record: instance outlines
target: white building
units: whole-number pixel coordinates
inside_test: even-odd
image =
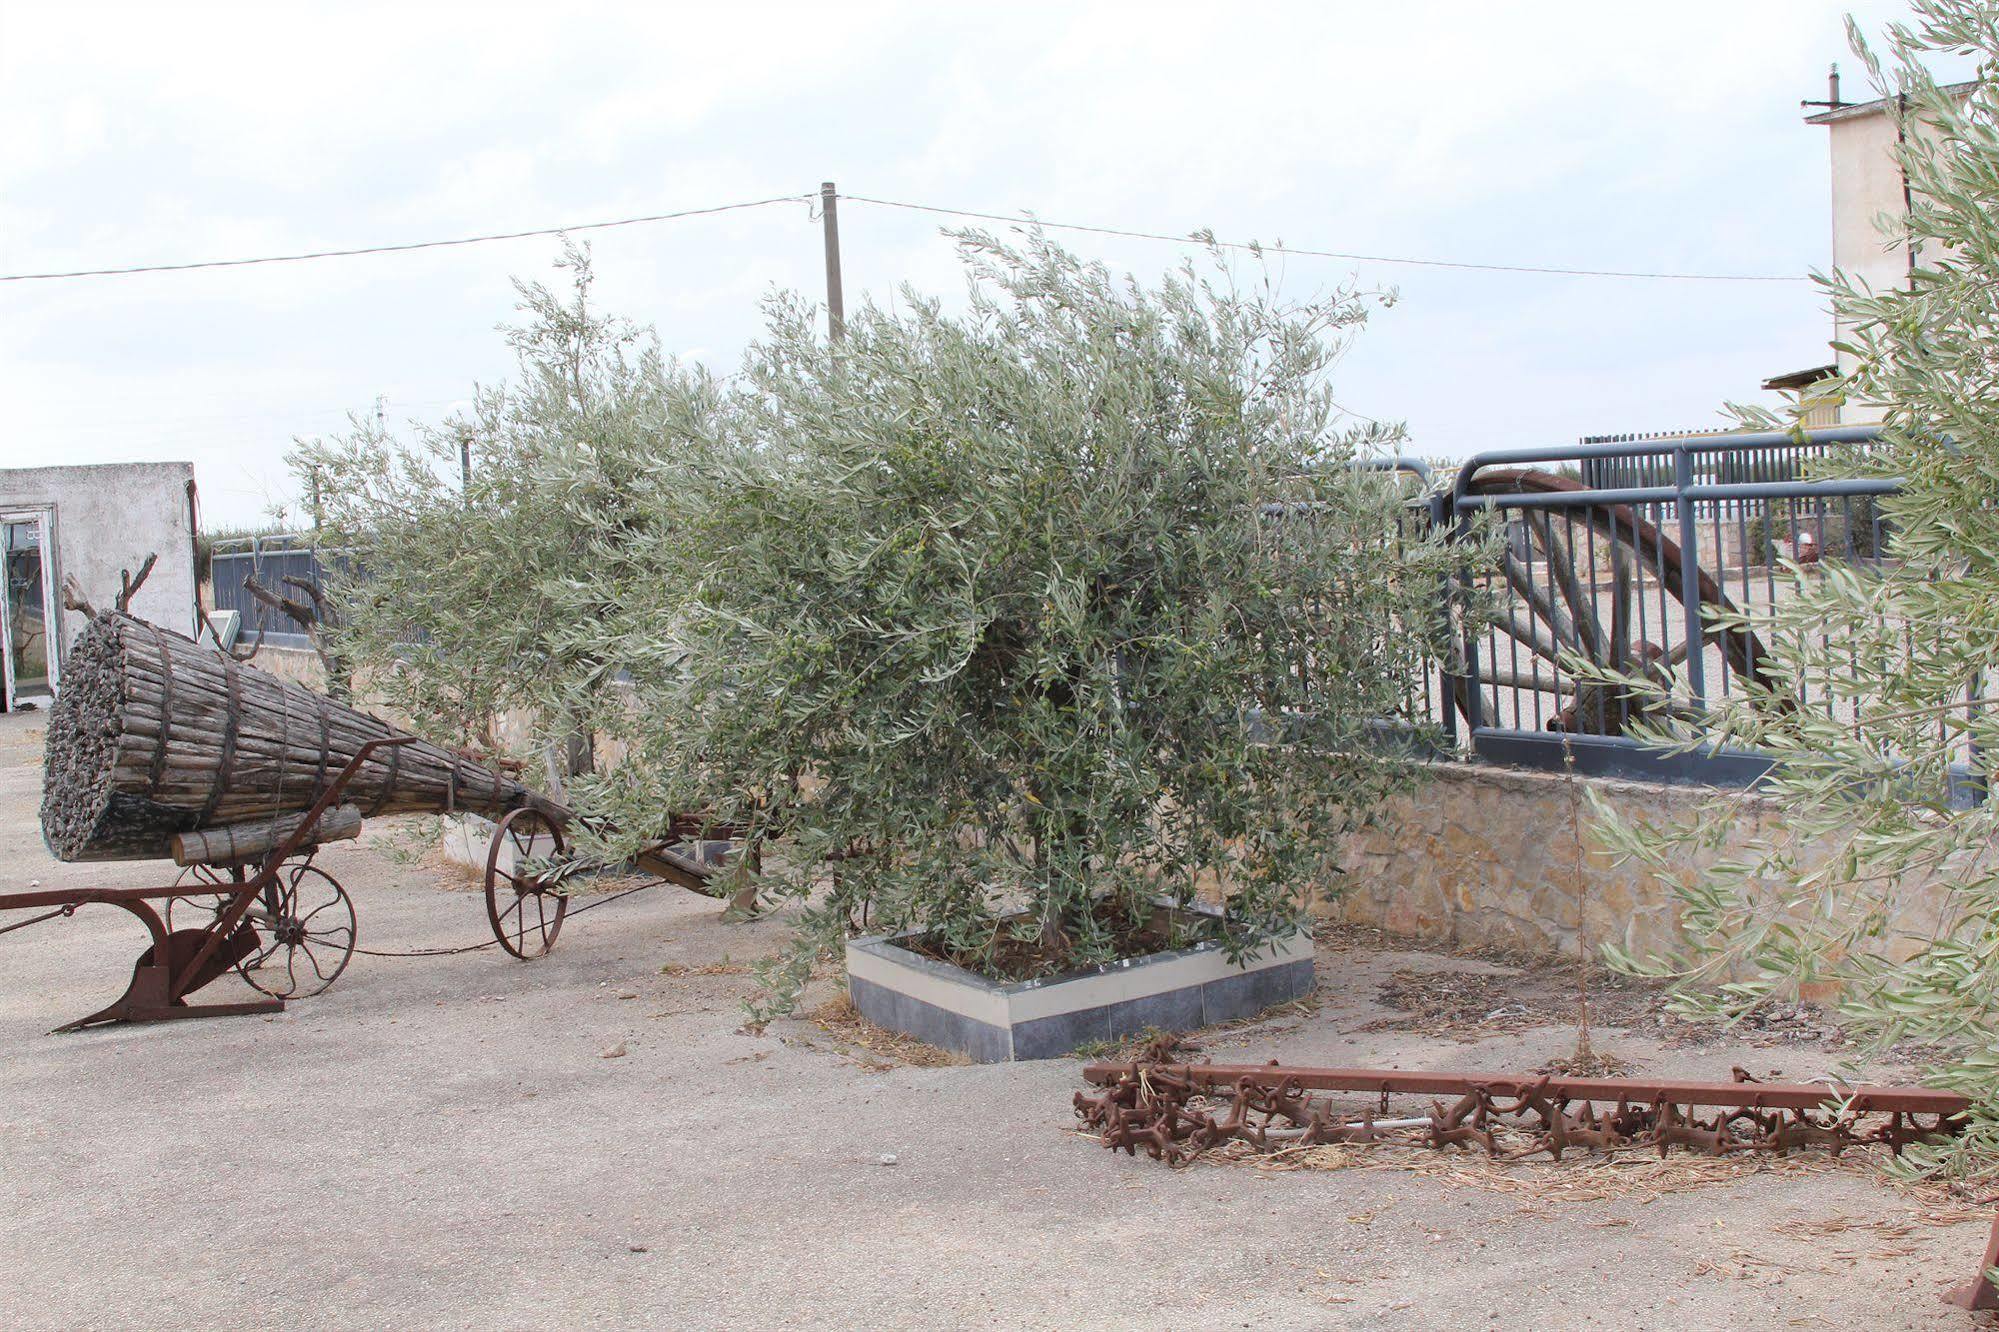
[[[125,574],[136,576],[150,555],[155,561],[129,608],[134,615],[191,637],[197,621],[192,464],[173,462],[0,470],[0,553],[6,575],[0,581],[0,711],[53,696],[58,687],[65,653],[86,621],[81,613],[63,608],[63,580],[73,579],[85,598],[100,610],[116,604]]]
[[[1919,257],[1895,234],[1909,210],[1909,187],[1896,152],[1901,133],[1893,98],[1851,103],[1841,100],[1837,67],[1831,71],[1827,101],[1804,103],[1821,109],[1806,117],[1806,124],[1827,128],[1830,154],[1832,266],[1880,291],[1904,286]],[[1762,387],[1800,392],[1808,425],[1867,424],[1881,419],[1877,405],[1811,397],[1812,386],[1853,368],[1851,356],[1839,351],[1829,363],[1768,378]],[[1975,85],[1969,82],[1945,86],[1945,91],[1961,97]],[[1841,341],[1846,328],[1835,322],[1834,341]],[[1919,122],[1906,132],[1925,133],[1928,126]]]

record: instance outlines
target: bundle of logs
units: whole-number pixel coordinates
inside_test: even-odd
[[[381,720],[117,610],[97,615],[71,648],[49,726],[41,823],[50,852],[63,861],[136,860],[212,852],[201,837],[175,845],[180,836],[230,827],[232,838],[255,837],[246,825],[273,824],[308,809],[365,742],[404,734]],[[409,812],[469,811],[496,817],[528,801],[523,785],[449,750],[418,740],[376,751],[359,770],[346,795],[361,816]],[[341,812],[335,825],[359,821]]]

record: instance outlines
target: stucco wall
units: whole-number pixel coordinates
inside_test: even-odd
[[[258,650],[251,664],[266,672],[323,693],[327,688],[326,672],[317,654],[311,650],[274,647],[267,643]],[[253,633],[245,641],[254,641]]]
[[[1908,244],[1882,231],[1884,214],[1898,226],[1907,213],[1904,174],[1897,158],[1899,130],[1885,103],[1871,102],[1809,117],[1809,123],[1825,125],[1829,132],[1833,266],[1880,291],[1906,286],[1910,260]],[[1848,425],[1878,422],[1884,416],[1879,404],[1855,400],[1843,404],[1839,423]],[[1922,140],[1933,140],[1938,132],[1932,120],[1911,117],[1912,133]],[[1856,368],[1852,354],[1838,349],[1835,360],[1843,375]],[[1851,325],[1835,320],[1835,343],[1846,341]],[[1918,253],[1918,262],[1933,262],[1934,256]]]
[[[55,557],[52,573],[60,594],[61,579],[73,576],[88,599],[101,608],[111,604],[119,590],[121,569],[136,572],[150,552],[159,556],[131,609],[135,615],[186,635],[194,632],[196,588],[187,486],[193,475],[191,463],[172,462],[17,469],[0,469],[0,510],[53,510],[52,532]],[[64,652],[85,623],[82,614],[60,609],[62,647]]]

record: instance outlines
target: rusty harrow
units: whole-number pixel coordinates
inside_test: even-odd
[[[1963,1127],[1967,1105],[1961,1096],[1924,1088],[1758,1082],[1738,1068],[1730,1082],[1657,1081],[1541,1075],[1525,1077],[1387,1070],[1139,1062],[1090,1064],[1083,1073],[1100,1091],[1075,1093],[1076,1114],[1105,1147],[1181,1165],[1222,1144],[1241,1140],[1262,1152],[1320,1144],[1393,1142],[1439,1149],[1479,1150],[1506,1161],[1578,1150],[1604,1154],[1681,1150],[1716,1156],[1823,1148],[1836,1155],[1849,1147],[1878,1146],[1898,1154],[1907,1144],[1957,1134]],[[1430,1097],[1427,1112],[1389,1114],[1393,1095]],[[1377,1098],[1372,1106],[1340,1105],[1316,1092],[1363,1093]]]
[[[1138,1062],[1086,1064],[1083,1077],[1102,1090],[1074,1094],[1075,1113],[1104,1146],[1180,1166],[1223,1144],[1242,1141],[1263,1153],[1322,1144],[1397,1143],[1445,1150],[1484,1151],[1498,1160],[1515,1161],[1544,1154],[1557,1161],[1573,1148],[1596,1154],[1681,1150],[1716,1156],[1759,1153],[1781,1156],[1798,1149],[1822,1148],[1836,1155],[1851,1147],[1881,1147],[1894,1154],[1913,1143],[1957,1135],[1967,1124],[1970,1106],[1962,1095],[1921,1087],[1760,1082],[1738,1067],[1728,1083],[1539,1075],[1523,1077],[1445,1072],[1164,1062],[1171,1045],[1155,1045]],[[1999,1290],[1988,1277],[1999,1265],[1999,1219],[1995,1219],[1983,1259],[1972,1281],[1943,1298],[1972,1310],[1999,1310]],[[1428,1112],[1390,1115],[1390,1098],[1397,1095],[1429,1098]],[[1314,1093],[1359,1093],[1374,1099],[1357,1110]]]

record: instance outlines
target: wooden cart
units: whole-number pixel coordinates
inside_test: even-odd
[[[571,810],[542,796],[530,795],[526,803],[501,817],[491,837],[484,872],[484,892],[489,923],[499,944],[514,957],[528,960],[545,955],[553,947],[570,905],[569,883],[580,869],[590,868],[574,858],[565,831],[578,818]],[[741,829],[716,828],[695,817],[672,819],[664,835],[634,857],[630,866],[657,879],[710,896],[717,896],[717,883]]]
[[[86,905],[106,905],[124,909],[145,924],[152,941],[138,957],[126,992],[111,1004],[56,1029],[69,1032],[97,1025],[276,1012],[289,1000],[321,993],[343,972],[355,949],[357,926],[352,900],[336,879],[313,861],[320,844],[359,834],[360,809],[341,802],[352,781],[377,750],[414,743],[410,737],[383,737],[364,742],[305,812],[282,818],[213,828],[175,837],[176,857],[186,868],[176,883],[157,887],[52,889],[0,894],[0,911],[39,911],[35,917],[0,927],[0,934],[73,914]],[[233,970],[263,997],[226,1002],[189,1002],[189,997]]]

